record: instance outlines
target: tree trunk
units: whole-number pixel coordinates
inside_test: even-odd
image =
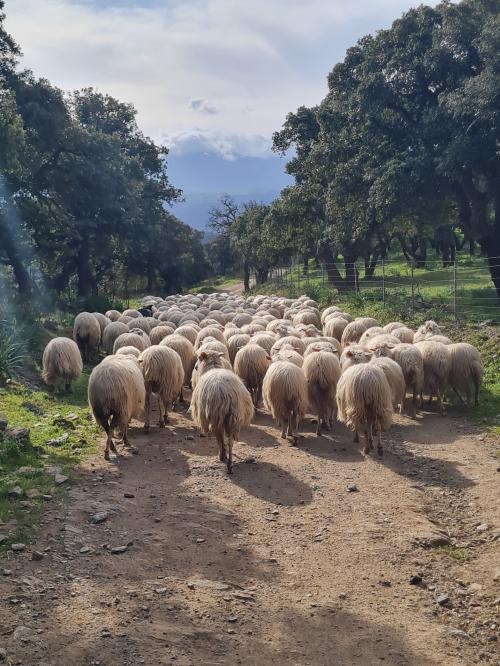
[[[90,266],[90,254],[88,240],[83,238],[82,241],[77,258],[78,288],[78,295],[81,297],[87,297],[90,295],[92,288],[92,276]]]
[[[345,255],[344,258],[345,276],[344,291],[348,292],[351,291],[359,291],[359,275],[355,263],[356,257],[353,255]]]
[[[30,276],[18,247],[8,228],[0,223],[0,244],[8,259],[8,262],[11,267],[18,286],[19,294],[28,295],[32,292],[32,284]]]
[[[371,257],[365,257],[365,273],[364,278],[365,280],[373,278],[374,273],[379,257],[378,253],[374,253]]]
[[[250,272],[248,263],[245,259],[243,266],[243,271],[244,291],[248,291],[250,288]]]
[[[489,234],[480,241],[481,247],[483,251],[487,256],[491,278],[497,292],[497,296],[500,301],[500,193],[497,188],[494,204],[494,223]]]
[[[303,255],[303,275],[307,275],[308,273],[308,264],[309,258],[307,254]]]

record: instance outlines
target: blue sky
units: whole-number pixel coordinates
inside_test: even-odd
[[[346,49],[365,34],[387,26],[404,11],[418,3],[405,0],[223,0],[6,0],[7,28],[20,44],[24,54],[23,64],[68,91],[90,85],[134,104],[138,110],[138,121],[145,133],[170,146],[172,180],[175,176],[175,160],[182,160],[184,179],[188,162],[196,167],[196,155],[212,155],[222,163],[230,161],[238,171],[240,158],[270,159],[281,172],[282,164],[270,154],[271,133],[280,128],[288,112],[303,104],[314,105],[322,99],[326,90],[326,76],[334,64],[343,58]],[[252,190],[251,184],[242,181],[256,171],[242,168],[240,192]],[[184,182],[176,183],[190,193],[193,187],[188,176]],[[204,189],[198,174],[195,179],[197,188]],[[285,181],[280,174],[277,180],[281,186]],[[221,168],[221,179],[228,171]],[[227,191],[221,180],[221,192]]]

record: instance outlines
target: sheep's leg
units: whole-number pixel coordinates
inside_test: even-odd
[[[298,444],[299,439],[299,435],[298,431],[299,427],[299,417],[297,413],[293,412],[292,414],[293,426],[293,434],[294,444]]]
[[[148,385],[146,388],[145,406],[144,409],[145,416],[144,427],[145,432],[148,433],[150,429],[150,409],[151,393],[151,389]]]
[[[453,391],[459,399],[462,406],[465,406],[466,404],[463,399],[459,392],[457,391],[455,387],[451,386]],[[469,401],[469,395],[467,395],[467,404]],[[466,392],[469,393],[469,390]]]
[[[467,406],[470,406],[471,404],[471,398],[470,383],[467,384],[466,393],[466,402]]]
[[[158,424],[159,428],[164,428],[165,426],[165,422],[162,411],[162,407],[164,408],[165,414],[167,410],[167,406],[160,395],[158,395],[158,401],[159,419]]]
[[[218,443],[219,447],[219,458],[221,462],[225,462],[227,458],[226,453],[224,439],[224,434],[219,432],[217,433],[216,434],[216,439]]]
[[[480,385],[476,378],[475,380],[474,378],[474,390],[475,394],[474,403],[476,407],[479,406],[479,395]]]
[[[179,402],[183,404],[185,404],[186,401],[185,400],[183,391],[183,387],[182,386],[180,391],[179,398]]]
[[[317,423],[316,434],[317,436],[321,436],[322,434],[322,428],[321,430],[322,421],[321,416],[318,412]]]
[[[65,392],[68,394],[72,393],[71,385],[71,381],[66,381],[65,384]]]
[[[232,458],[233,440],[233,437],[230,433],[227,438],[228,453],[227,466],[227,472],[228,474],[232,474],[232,467],[233,463]]]
[[[286,423],[284,419],[282,422],[279,422],[279,426],[281,427],[281,437],[282,439],[286,439]]]
[[[105,425],[106,436],[107,434],[105,451],[104,455],[104,459],[108,461],[110,460],[110,449],[115,449],[113,440],[112,439],[112,430],[111,426],[107,425],[106,427]]]
[[[359,434],[357,430],[355,430],[354,433],[353,442],[355,443],[359,443],[360,439],[359,438]]]
[[[365,444],[364,453],[367,454],[373,449],[373,436],[372,425],[371,423],[366,426],[365,431]]]
[[[423,409],[424,403],[423,396],[423,392],[420,392],[420,409]]]
[[[293,412],[290,412],[288,416],[288,421],[287,434],[289,437],[293,436],[293,431],[292,420]]]
[[[411,408],[411,416],[414,420],[416,417],[417,408],[418,394],[416,388],[414,388],[413,391],[412,401]]]
[[[381,430],[379,429],[377,433],[377,451],[379,456],[382,457],[383,455],[383,450],[381,436]]]

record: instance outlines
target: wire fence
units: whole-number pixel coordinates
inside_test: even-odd
[[[444,314],[458,321],[478,322],[487,320],[500,321],[500,302],[491,277],[490,268],[500,268],[500,257],[493,259],[493,265],[489,266],[485,258],[465,256],[443,265],[442,260],[428,260],[423,267],[411,264],[404,260],[380,260],[373,272],[365,270],[364,262],[329,264],[308,263],[306,271],[303,264],[297,264],[287,268],[276,268],[273,272],[273,280],[277,285],[290,286],[305,292],[312,287],[330,290],[335,294],[357,294],[368,300],[414,312],[438,308]]]

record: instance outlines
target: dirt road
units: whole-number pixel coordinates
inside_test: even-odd
[[[260,413],[254,425],[242,432],[232,478],[217,460],[214,438],[201,438],[184,413],[178,413],[164,432],[155,428],[147,437],[137,425],[131,436],[140,453],[106,464],[101,458],[90,460],[64,503],[49,505],[35,543],[25,552],[0,561],[0,658],[11,664],[65,666],[160,664],[219,665],[407,665],[498,663],[500,585],[499,562],[498,460],[494,456],[495,445],[464,421],[427,414],[415,422],[399,417],[387,440],[384,460],[365,458],[340,424],[333,434],[317,439],[308,421],[300,448],[281,441],[267,414]],[[424,548],[425,541],[448,542],[457,546]],[[106,520],[93,525],[90,517],[103,512]],[[30,559],[35,549],[44,555],[38,562]],[[421,576],[421,584],[410,585],[411,576]],[[463,563],[448,554],[470,558]],[[358,490],[347,491],[352,482]]]

